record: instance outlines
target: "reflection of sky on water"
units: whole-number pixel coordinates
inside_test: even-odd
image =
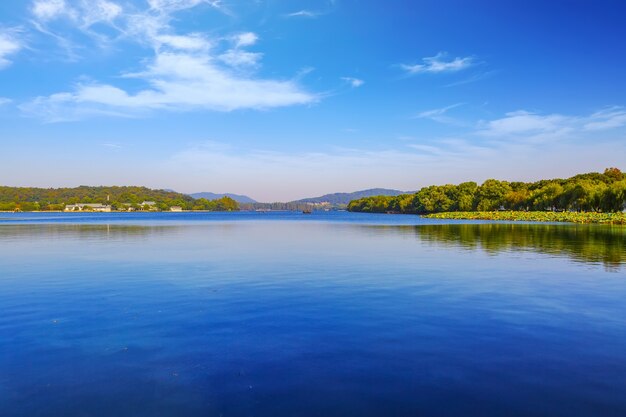
[[[476,415],[617,416],[626,413],[624,398],[626,366],[626,283],[616,271],[623,270],[624,233],[619,229],[571,225],[433,225],[405,226],[318,222],[275,221],[141,225],[103,224],[16,224],[0,226],[0,396],[7,416],[166,416],[247,415],[298,416],[462,415],[470,408]]]
[[[555,256],[565,256],[581,262],[605,264],[609,269],[618,270],[626,259],[626,228],[609,226],[560,224],[556,225],[528,224],[429,224],[416,226],[327,223],[298,223],[281,221],[267,222],[244,222],[143,225],[107,224],[11,224],[0,227],[0,242],[12,244],[4,250],[14,250],[17,256],[29,256],[20,250],[21,245],[39,245],[53,251],[49,246],[52,242],[63,241],[63,247],[55,248],[61,253],[69,255],[67,246],[80,241],[80,246],[100,241],[133,247],[131,251],[114,255],[125,257],[160,255],[165,246],[169,252],[183,249],[179,256],[190,260],[207,253],[219,253],[221,257],[238,259],[242,256],[269,259],[302,256],[306,258],[308,251],[346,252],[348,256],[383,256],[389,247],[393,247],[392,253],[407,251],[406,256],[415,256],[416,251],[423,252],[437,249],[445,252],[447,248],[460,248],[491,254],[526,251]],[[99,251],[89,256],[106,256],[106,251]]]

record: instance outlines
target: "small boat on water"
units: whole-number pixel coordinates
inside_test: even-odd
[[[304,214],[312,214],[312,210],[310,209],[306,209],[301,212]]]

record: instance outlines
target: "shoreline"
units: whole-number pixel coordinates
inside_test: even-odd
[[[197,210],[168,211],[75,211],[53,210],[40,210],[36,211],[0,211],[0,213],[57,213],[80,214],[84,213],[95,214],[100,214],[123,213],[127,214],[134,213],[174,213],[197,212],[217,213],[232,212],[236,212],[232,210],[230,211]],[[246,211],[244,210],[236,210],[239,211]]]
[[[487,212],[474,211],[470,212],[446,212],[425,214],[411,213],[386,213],[390,214],[412,214],[426,219],[449,220],[474,220],[500,222],[527,222],[552,223],[596,224],[626,226],[626,212],[609,213],[593,212],[561,212],[539,211],[493,211]],[[226,213],[230,211],[190,210],[180,212],[162,211],[114,211],[110,212],[88,211],[0,211],[0,213],[14,214],[65,213],[69,215],[82,214],[96,215],[117,214],[136,214],[145,215],[159,213]],[[375,214],[384,214],[382,213],[360,212],[356,211],[352,213]],[[236,212],[246,212],[255,213],[256,211],[240,210]]]
[[[423,217],[433,219],[466,220],[516,221],[547,222],[579,223],[580,224],[600,224],[617,225],[622,226],[626,225],[626,213],[622,212],[612,213],[586,212],[567,212],[521,211],[497,211],[493,212],[446,212],[423,215]]]

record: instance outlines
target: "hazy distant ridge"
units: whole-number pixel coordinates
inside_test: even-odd
[[[294,201],[293,203],[315,203],[328,202],[332,204],[347,204],[353,200],[368,197],[381,195],[388,196],[396,196],[407,193],[407,192],[391,189],[375,188],[349,193],[339,193],[327,194],[319,197],[309,198]]]
[[[231,198],[239,203],[256,203],[255,200],[245,195],[241,195],[229,193],[225,193],[221,194],[220,193],[204,192],[200,192],[198,193],[188,194],[195,199],[204,198],[208,200],[214,200],[219,199],[226,196]]]

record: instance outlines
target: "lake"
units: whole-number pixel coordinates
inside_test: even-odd
[[[415,216],[320,212],[312,213],[230,213],[0,213],[0,414],[4,417],[309,416],[626,416],[626,228],[593,225],[509,223],[430,220]]]

